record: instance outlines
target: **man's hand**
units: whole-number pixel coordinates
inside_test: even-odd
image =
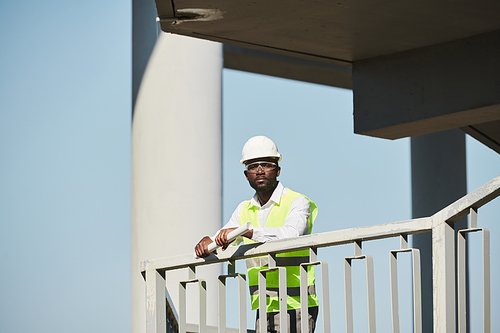
[[[213,242],[212,241],[209,236],[204,236],[195,247],[195,251],[196,255],[200,258],[204,258],[210,256],[212,252],[208,251],[208,245]],[[216,253],[218,252],[214,251],[215,254],[218,254]]]
[[[228,234],[237,229],[238,228],[228,228],[226,229],[222,229],[218,234],[215,239],[216,244],[221,247],[223,251],[224,250],[230,245],[227,238]],[[250,230],[244,234],[243,235],[243,236],[251,239],[253,235],[253,230]]]
[[[228,234],[238,228],[228,228],[226,229],[222,229],[218,234],[215,239],[216,244],[221,247],[222,247],[222,250],[226,250],[230,243],[228,243],[227,236]]]

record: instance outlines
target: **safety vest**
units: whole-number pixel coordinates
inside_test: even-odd
[[[287,310],[300,309],[300,263],[309,263],[309,249],[291,252],[276,254],[276,265],[282,267],[286,267],[287,283]],[[282,196],[279,203],[275,205],[269,214],[267,220],[265,227],[280,227],[284,225],[285,220],[289,213],[292,202],[297,198],[303,195],[288,189],[285,195]],[[251,298],[252,310],[257,309],[259,304],[258,289],[258,279],[259,271],[268,268],[268,256],[265,256],[247,259],[248,279]],[[279,285],[278,271],[274,271],[266,273],[266,278],[267,312],[279,312],[279,299],[278,295]],[[250,222],[255,227],[261,227],[259,220],[259,210],[257,206],[253,206],[250,200],[243,204],[239,219],[241,225]],[[308,265],[307,269],[308,291],[308,307],[318,306],[318,300],[315,291],[315,282],[314,267]],[[304,234],[310,234],[312,229],[313,223],[317,215],[317,205],[306,197],[310,204],[310,216],[307,221],[308,231]],[[244,244],[257,243],[248,238],[244,238]]]

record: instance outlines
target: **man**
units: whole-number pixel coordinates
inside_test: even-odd
[[[196,255],[203,258],[209,256],[208,245],[214,241],[225,250],[229,245],[227,235],[241,225],[251,221],[253,228],[243,235],[245,244],[257,242],[263,242],[295,237],[311,233],[312,226],[317,213],[317,206],[306,197],[283,186],[277,179],[280,174],[281,169],[278,164],[281,160],[281,156],[274,142],[265,136],[257,136],[249,139],[243,147],[241,163],[245,165],[246,169],[244,173],[250,185],[255,191],[255,195],[249,200],[240,203],[232,215],[230,220],[217,234],[213,239],[207,236],[201,239],[195,248]],[[289,332],[301,332],[300,322],[302,317],[300,312],[299,281],[300,263],[309,262],[309,250],[303,250],[286,253],[277,254],[276,259],[277,266],[284,266],[287,270],[287,300]],[[278,272],[271,272],[266,275],[267,283],[267,320],[268,332],[279,332],[278,277]],[[252,309],[258,309],[258,271],[267,268],[267,256],[247,260],[248,276],[251,297]],[[308,297],[309,311],[307,318],[309,322],[310,332],[314,332],[318,311],[318,302],[314,288],[314,268],[308,268],[309,293]],[[259,314],[257,313],[256,329],[259,333]]]

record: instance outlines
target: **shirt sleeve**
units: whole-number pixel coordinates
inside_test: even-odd
[[[310,215],[309,211],[310,203],[305,196],[300,196],[293,201],[290,207],[290,211],[282,227],[272,227],[268,228],[264,227],[254,227],[252,240],[259,242],[265,242],[269,241],[302,236],[307,230],[307,220]]]
[[[239,218],[242,207],[244,205],[245,201],[239,204],[231,216],[229,220],[221,229],[216,232],[214,236],[210,237],[214,242],[215,238],[219,233],[222,229],[235,228],[239,227],[240,225]]]

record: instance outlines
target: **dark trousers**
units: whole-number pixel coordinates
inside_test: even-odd
[[[288,310],[287,313],[288,317],[288,321],[289,333],[301,333],[301,322],[302,318],[300,309],[295,310]],[[279,321],[280,317],[279,312],[271,312],[267,314],[267,333],[280,333]],[[315,329],[317,317],[319,311],[319,307],[309,307],[308,310],[309,333],[313,333]],[[259,311],[257,311],[256,324],[256,333],[260,333],[259,322],[260,324]],[[282,333],[286,333],[288,332],[280,332]]]

